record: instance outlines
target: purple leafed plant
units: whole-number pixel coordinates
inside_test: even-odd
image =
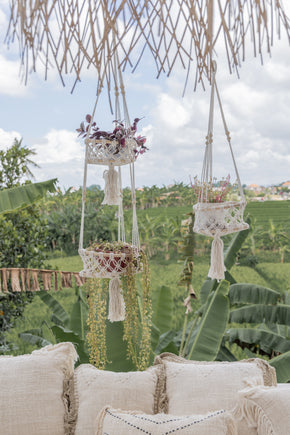
[[[125,127],[124,123],[118,120],[114,120],[115,126],[113,132],[102,131],[96,126],[96,122],[92,122],[91,127],[89,133],[90,122],[91,124],[92,119],[91,115],[87,114],[85,119],[76,130],[79,134],[79,136],[86,138],[88,134],[88,139],[93,139],[97,140],[102,139],[109,140],[105,145],[109,146],[111,141],[117,141],[116,149],[113,154],[117,154],[120,150],[126,146],[126,139],[133,138],[136,143],[136,148],[134,148],[135,158],[137,158],[139,154],[143,154],[148,149],[145,145],[146,139],[144,136],[135,136],[137,129],[137,125],[140,120],[139,118],[135,118],[132,125],[129,127]]]

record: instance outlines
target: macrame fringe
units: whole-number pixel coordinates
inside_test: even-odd
[[[219,281],[225,278],[225,274],[224,273],[226,269],[224,265],[223,250],[224,245],[222,239],[217,235],[215,235],[211,248],[211,262],[210,269],[208,275],[209,277],[213,279],[217,279]]]
[[[77,272],[68,272],[36,269],[16,268],[0,268],[0,292],[6,293],[13,292],[38,291],[42,290],[49,291],[53,289],[56,291],[60,289],[73,287],[73,282],[72,278],[74,277],[76,285],[79,286],[83,285],[85,281]]]
[[[104,192],[105,194],[104,199],[102,203],[104,205],[119,205],[120,203],[120,195],[119,176],[117,171],[115,170],[113,165],[109,165],[109,169],[104,171],[103,177],[105,181],[105,185]]]
[[[125,304],[124,299],[122,293],[121,282],[119,278],[115,277],[110,280],[109,287],[109,309],[108,318],[111,322],[124,321],[125,317]]]
[[[263,409],[250,400],[251,392],[247,390],[247,398],[241,398],[238,404],[232,412],[235,419],[240,421],[245,418],[248,426],[253,428],[257,428],[257,433],[265,435],[275,435],[275,433],[271,422],[268,418]]]
[[[231,414],[227,414],[226,417],[227,426],[227,430],[226,435],[238,435],[238,432],[236,423],[232,415]]]

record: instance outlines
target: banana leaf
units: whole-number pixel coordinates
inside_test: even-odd
[[[20,186],[0,191],[0,213],[11,212],[17,209],[29,206],[46,195],[47,191],[48,192],[52,193],[56,191],[56,186],[57,179],[53,179],[38,183],[33,183]]]
[[[70,329],[76,333],[77,334],[84,340],[85,340],[86,336],[86,332],[87,328],[86,325],[88,313],[88,305],[84,297],[80,288],[76,289],[77,299],[72,308],[71,317],[70,315],[69,325]]]
[[[173,308],[173,296],[171,288],[166,286],[161,286],[153,293],[152,300],[152,307],[153,311],[152,322],[159,330],[161,334],[171,330],[172,326]]]
[[[176,332],[174,331],[168,331],[161,335],[159,340],[158,345],[155,351],[156,355],[157,355],[163,352],[169,352],[173,353],[178,354],[178,349],[174,343],[174,339],[176,336]]]
[[[203,361],[210,361],[215,359],[219,351],[226,328],[228,319],[229,307],[229,301],[227,296],[229,288],[229,282],[222,280],[218,286],[216,291],[212,293],[209,297],[201,318],[195,338],[188,355],[188,359]]]
[[[136,370],[136,368],[131,360],[128,359],[127,344],[123,339],[124,331],[123,322],[111,322],[107,320],[106,323],[106,337],[107,355],[109,363],[106,366],[106,370],[114,371],[119,372],[126,372]]]
[[[41,330],[31,330],[20,333],[19,334],[19,338],[25,342],[31,344],[31,345],[35,345],[41,348],[42,347],[46,346],[52,343],[41,336],[42,332]]]
[[[260,349],[267,353],[269,355],[271,355],[273,351],[276,352],[282,353],[290,351],[290,340],[278,334],[271,332],[259,329],[249,328],[233,328],[226,331],[226,336],[231,344],[238,340],[240,343],[244,343],[252,345],[258,345]]]
[[[274,358],[269,361],[269,364],[275,368],[276,370],[277,379],[278,383],[286,383],[290,381],[290,351],[287,352]]]
[[[237,255],[248,235],[250,231],[250,227],[249,229],[241,231],[235,234],[232,238],[230,243],[227,248],[225,252],[224,259],[224,263],[227,270],[230,270],[234,265],[235,264]],[[249,216],[247,216],[245,220],[250,226],[251,222],[251,221]]]
[[[52,315],[53,320],[57,325],[68,326],[69,322],[69,316],[62,306],[56,299],[52,297],[50,293],[45,291],[41,291],[37,293],[39,294],[38,295],[43,302],[52,310],[53,314],[53,317]]]
[[[232,323],[249,323],[253,324],[268,323],[273,324],[277,323],[282,325],[286,325],[290,326],[290,306],[286,305],[272,305],[254,304],[256,305],[243,306],[245,307],[235,309],[230,312],[230,316],[229,321]]]
[[[277,304],[281,296],[280,293],[268,288],[259,285],[244,283],[240,284],[234,284],[230,286],[229,293],[229,298],[231,305],[238,304]]]

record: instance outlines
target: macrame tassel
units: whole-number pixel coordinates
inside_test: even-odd
[[[123,321],[125,318],[125,304],[124,299],[122,293],[121,282],[119,278],[115,277],[110,280],[109,287],[109,308],[108,319],[112,322]]]
[[[104,199],[102,203],[104,205],[119,205],[120,203],[120,195],[119,176],[118,172],[115,170],[113,165],[110,165],[108,170],[104,171],[103,177],[105,181],[105,186],[104,190],[105,194]]]
[[[208,276],[213,279],[217,279],[219,281],[225,278],[225,274],[224,273],[226,269],[224,265],[223,252],[223,242],[219,235],[215,235],[211,248],[211,264]]]
[[[11,269],[11,287],[13,292],[21,292],[21,289],[19,277],[19,269],[17,268],[13,269]]]

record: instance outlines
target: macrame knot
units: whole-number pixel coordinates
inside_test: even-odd
[[[210,269],[208,275],[209,277],[213,279],[217,279],[219,281],[225,278],[225,274],[224,273],[226,269],[224,265],[223,252],[223,247],[224,245],[222,240],[219,235],[216,234],[212,243],[211,250],[211,262]]]
[[[104,171],[103,177],[105,181],[105,186],[104,190],[105,194],[104,199],[102,203],[104,205],[119,205],[120,203],[120,192],[119,179],[118,172],[115,170],[113,165],[109,165],[109,169]]]
[[[124,321],[125,317],[125,304],[122,292],[121,283],[120,279],[117,277],[110,279],[109,288],[109,309],[108,318],[111,322]]]

